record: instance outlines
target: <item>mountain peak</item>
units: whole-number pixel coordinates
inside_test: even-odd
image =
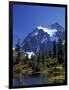
[[[55,23],[50,26],[53,26],[60,27],[61,25],[57,22],[55,22]]]
[[[37,29],[41,29],[42,28],[41,24],[40,26],[37,26]]]
[[[59,23],[57,22],[53,23],[56,25],[59,25]]]
[[[57,22],[56,22],[48,27],[52,28],[50,29],[56,29],[60,31],[60,30],[63,31],[64,31],[64,28]]]

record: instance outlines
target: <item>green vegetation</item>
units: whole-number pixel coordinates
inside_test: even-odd
[[[16,45],[16,48],[15,49],[17,53],[16,61],[18,61],[15,63],[19,63],[20,61],[21,54],[20,50],[21,48],[20,41],[19,39]]]
[[[17,75],[19,73],[21,73],[21,69],[19,68],[17,68],[16,71]]]
[[[65,63],[64,65],[65,52],[64,54],[65,50],[64,52],[65,48],[64,47],[66,46],[62,45],[62,42],[60,38],[58,43],[57,44],[54,40],[53,45],[53,50],[52,51],[48,51],[46,47],[46,49],[43,53],[39,53],[35,56],[32,56],[31,59],[29,59],[27,54],[26,57],[24,57],[22,61],[20,60],[21,54],[20,50],[21,50],[20,44],[19,41],[16,45],[17,57],[16,56],[17,62],[14,66],[13,64],[13,66],[16,72],[16,74],[21,73],[24,75],[28,75],[37,74],[37,73],[41,75],[46,75],[47,76],[48,74],[49,79],[49,83],[60,83],[64,82],[65,78],[65,71],[64,67]],[[13,72],[14,74],[14,69]]]

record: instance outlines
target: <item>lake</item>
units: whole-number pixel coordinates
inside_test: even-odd
[[[36,85],[48,84],[48,78],[45,76],[23,76],[23,77],[15,79],[13,79],[13,87],[28,86],[33,85],[35,86]]]

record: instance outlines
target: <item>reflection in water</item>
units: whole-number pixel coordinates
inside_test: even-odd
[[[23,86],[36,85],[47,84],[48,82],[48,78],[45,76],[23,76],[23,77],[15,79],[13,79],[13,87],[19,86]]]

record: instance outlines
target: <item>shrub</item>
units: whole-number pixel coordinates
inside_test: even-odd
[[[16,71],[16,73],[21,73],[21,69],[19,68],[17,68]]]

